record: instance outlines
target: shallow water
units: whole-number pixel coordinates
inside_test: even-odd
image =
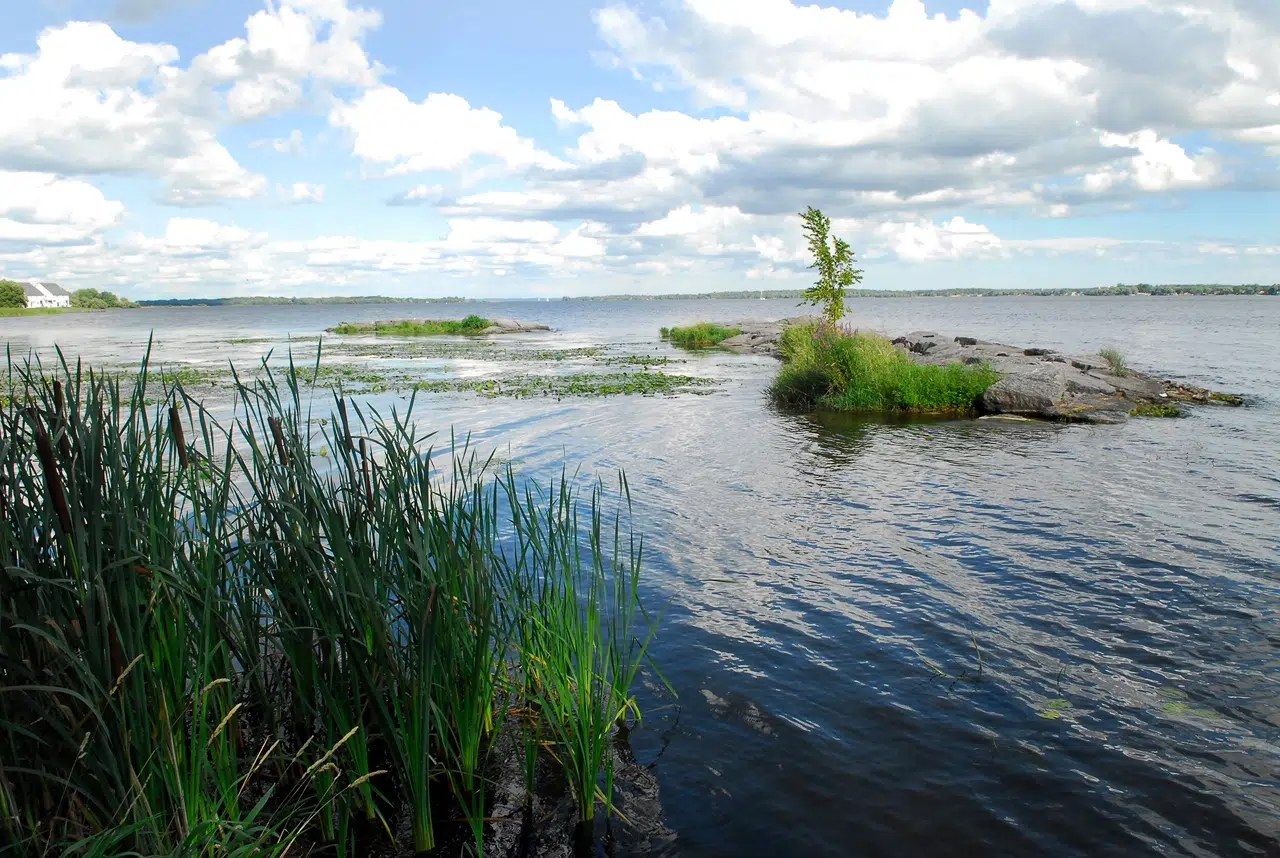
[[[424,425],[472,431],[473,443],[511,458],[524,473],[545,478],[567,463],[604,476],[625,467],[646,541],[649,606],[666,610],[655,654],[678,700],[649,685],[647,722],[632,736],[639,762],[652,764],[670,837],[622,844],[633,853],[691,856],[798,855],[1280,855],[1280,418],[1280,298],[903,298],[854,301],[855,323],[896,333],[921,328],[1073,351],[1118,345],[1135,367],[1252,397],[1248,409],[1196,408],[1183,420],[1136,420],[1119,427],[1054,426],[993,421],[894,423],[778,413],[762,395],[776,367],[772,360],[716,353],[681,355],[656,340],[658,326],[703,319],[778,318],[798,312],[785,301],[515,302],[484,311],[553,325],[555,332],[512,340],[511,348],[562,349],[592,346],[689,361],[662,369],[719,381],[706,396],[493,399],[465,393],[421,396],[416,409]],[[157,360],[202,366],[251,362],[272,344],[227,340],[316,335],[341,320],[467,314],[470,305],[165,309],[0,321],[14,354],[59,345],[94,362],[132,363],[155,329]],[[487,361],[482,357],[398,361],[405,371],[457,376],[544,371],[538,361]]]

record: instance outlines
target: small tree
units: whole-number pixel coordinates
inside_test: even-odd
[[[862,280],[862,271],[854,267],[856,260],[849,244],[842,239],[830,237],[830,219],[819,210],[811,206],[801,216],[804,222],[803,226],[814,261],[809,267],[818,269],[818,281],[804,292],[804,303],[822,307],[824,317],[832,323],[838,322],[845,314],[846,289]]]
[[[9,308],[25,308],[27,304],[27,298],[22,284],[9,280],[0,280],[0,307]]]

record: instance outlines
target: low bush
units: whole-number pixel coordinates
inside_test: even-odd
[[[714,346],[730,338],[742,333],[741,329],[721,326],[711,322],[701,322],[690,326],[680,327],[660,328],[660,334],[662,338],[668,340],[674,345],[686,348],[704,348]]]
[[[983,393],[1002,376],[987,364],[971,365],[960,364],[936,365],[918,364],[882,336],[872,333],[848,330],[821,323],[788,328],[779,341],[784,363],[770,391],[777,402],[788,407],[861,412],[963,412],[975,410]]]

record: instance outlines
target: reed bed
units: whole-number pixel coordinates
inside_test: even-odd
[[[178,383],[158,390],[145,360],[135,378],[104,377],[64,361],[54,369],[9,363],[9,398],[0,410],[0,835],[24,855],[222,855],[484,853],[496,738],[509,729],[521,744],[531,797],[536,766],[562,771],[584,821],[612,810],[611,735],[641,714],[631,690],[656,628],[639,598],[642,543],[629,530],[630,500],[623,475],[615,493],[596,483],[585,495],[568,475],[545,488],[493,468],[462,445],[437,458],[407,412],[380,414],[336,396],[321,419],[302,400],[304,370],[237,381],[235,404],[222,422],[185,397]],[[467,835],[446,841],[436,835],[459,819]]]

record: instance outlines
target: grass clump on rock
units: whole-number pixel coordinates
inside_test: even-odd
[[[701,322],[690,326],[680,327],[665,327],[660,329],[661,337],[669,341],[674,345],[686,348],[704,348],[711,347],[742,333],[741,329],[721,326],[711,322]]]
[[[771,389],[772,397],[782,405],[797,408],[872,413],[881,412],[960,413],[975,411],[984,392],[1002,376],[988,365],[945,364],[935,365],[916,363],[884,337],[874,333],[844,329],[825,323],[789,327],[780,337],[780,352],[784,363]]]
[[[1130,373],[1125,357],[1119,350],[1111,347],[1107,347],[1099,350],[1098,354],[1106,361],[1113,374],[1119,377],[1127,377]]]
[[[461,850],[437,828],[461,826],[471,854],[484,854],[498,748],[513,746],[531,803],[538,769],[560,771],[584,821],[612,808],[612,742],[638,708],[631,689],[654,630],[640,606],[640,543],[631,538],[625,478],[610,502],[599,486],[583,497],[566,476],[546,489],[459,451],[436,458],[406,412],[368,413],[339,397],[331,418],[312,417],[295,372],[240,382],[235,413],[219,419],[146,372],[134,378],[95,375],[64,363],[47,381],[40,366],[10,367],[14,393],[0,411],[0,730],[0,839],[22,855],[250,856],[403,854]]]
[[[332,329],[333,333],[341,335],[370,335],[411,337],[445,335],[478,335],[493,325],[491,321],[475,314],[471,314],[461,320],[406,320],[342,323]]]
[[[1145,402],[1137,405],[1130,412],[1131,416],[1142,417],[1175,418],[1184,414],[1177,404],[1169,402]]]

